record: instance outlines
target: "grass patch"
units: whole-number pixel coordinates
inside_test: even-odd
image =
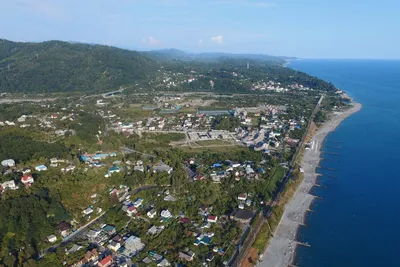
[[[196,108],[194,107],[181,107],[183,108],[179,109],[179,113],[196,113]]]
[[[226,145],[230,145],[235,146],[235,145],[229,142],[222,140],[218,140],[219,139],[215,140],[203,140],[195,142],[199,145],[204,146],[213,146]]]
[[[144,132],[146,133],[142,133],[142,138],[148,141],[154,140],[156,142],[167,143],[175,141],[180,141],[185,139],[186,137],[185,133],[150,133]]]
[[[218,146],[212,147],[214,146],[206,147],[198,147],[182,146],[179,148],[185,152],[190,153],[199,153],[205,151],[213,152],[226,153],[238,153],[244,150],[248,151],[248,148],[236,147],[238,146],[233,145],[231,146]]]
[[[144,110],[139,107],[133,107],[131,108],[126,108],[116,109],[115,112],[117,116],[126,119],[135,119],[146,118],[150,116],[153,112],[153,110]]]

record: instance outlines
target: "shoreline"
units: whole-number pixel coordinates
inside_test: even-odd
[[[315,183],[317,178],[316,169],[319,164],[322,144],[328,134],[333,131],[348,117],[357,112],[361,109],[362,105],[356,102],[352,102],[352,107],[342,112],[334,112],[330,118],[322,125],[312,137],[310,141],[314,142],[313,147],[305,151],[301,163],[304,173],[304,179],[298,187],[294,195],[286,205],[285,210],[273,237],[270,240],[268,246],[264,252],[260,263],[256,266],[263,267],[276,267],[291,266],[294,260],[297,244],[296,238],[299,225],[303,225],[307,211],[314,200],[315,196],[310,195],[309,192]]]

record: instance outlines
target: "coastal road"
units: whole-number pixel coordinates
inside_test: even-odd
[[[291,162],[287,171],[284,176],[281,184],[277,191],[276,191],[272,197],[271,205],[265,208],[264,213],[266,218],[261,219],[259,224],[263,225],[266,221],[269,216],[272,207],[278,203],[280,194],[281,194],[290,178],[299,154],[305,144],[304,144],[306,137],[308,134],[311,123],[315,115],[318,111],[325,95],[321,95],[321,96],[314,109],[310,117],[310,122],[307,127],[306,133],[303,136],[301,140],[294,156]],[[234,267],[239,266],[242,261],[246,259],[242,258],[246,255],[248,250],[251,246],[254,241],[255,237],[258,233],[261,228],[257,225],[249,234],[249,236],[246,240],[243,245],[238,247],[239,254],[233,261],[229,266]],[[268,265],[259,265],[263,267],[268,267]],[[286,265],[280,265],[282,266],[288,266]],[[279,265],[275,265],[278,267]]]

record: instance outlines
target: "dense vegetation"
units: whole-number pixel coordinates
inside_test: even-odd
[[[212,128],[216,130],[222,130],[235,131],[235,129],[241,125],[239,118],[230,116],[219,116],[212,120]]]
[[[54,233],[54,229],[58,222],[68,217],[61,205],[54,199],[48,196],[46,190],[42,190],[34,194],[16,192],[7,195],[8,199],[4,201],[0,201],[0,238],[1,246],[0,257],[4,266],[21,266],[28,261],[34,264],[31,258],[35,253],[41,249],[40,244],[49,235]],[[35,266],[27,264],[26,266]]]
[[[103,91],[109,89],[117,89],[121,86],[148,79],[149,75],[156,69],[156,63],[137,52],[99,45],[75,44],[58,41],[52,41],[40,43],[22,43],[0,40],[0,92],[57,92],[80,91]]]
[[[102,92],[116,89],[138,87],[146,91],[158,90],[235,92],[248,92],[253,82],[266,81],[272,80],[285,85],[296,83],[316,89],[330,91],[335,90],[334,86],[319,79],[283,66],[285,58],[262,55],[239,55],[218,53],[188,54],[178,50],[170,50],[146,52],[141,53],[108,46],[70,43],[58,41],[51,41],[40,43],[23,43],[0,40],[0,92],[33,92],[37,93],[58,92]],[[194,72],[201,74],[200,78],[191,83],[183,83],[178,86],[169,88],[160,85],[161,74],[160,69],[166,72],[188,74]],[[232,77],[232,73],[239,71],[241,75]],[[214,86],[210,86],[210,80],[214,81]],[[251,67],[247,69],[248,61]]]
[[[17,163],[22,161],[24,162],[30,160],[37,160],[41,158],[63,157],[65,158],[67,153],[67,149],[61,144],[57,143],[50,143],[39,141],[33,140],[32,138],[21,135],[11,134],[0,134],[0,159],[14,159]]]

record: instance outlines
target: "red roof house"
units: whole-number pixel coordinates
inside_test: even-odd
[[[110,255],[106,257],[98,263],[98,266],[101,267],[107,267],[111,265],[112,263],[112,256]]]
[[[32,176],[32,175],[25,174],[23,177],[22,175],[21,182],[26,185],[31,184],[35,181],[34,180]]]
[[[217,222],[218,217],[217,216],[209,215],[208,214],[207,220],[208,222],[212,222],[213,223]]]

